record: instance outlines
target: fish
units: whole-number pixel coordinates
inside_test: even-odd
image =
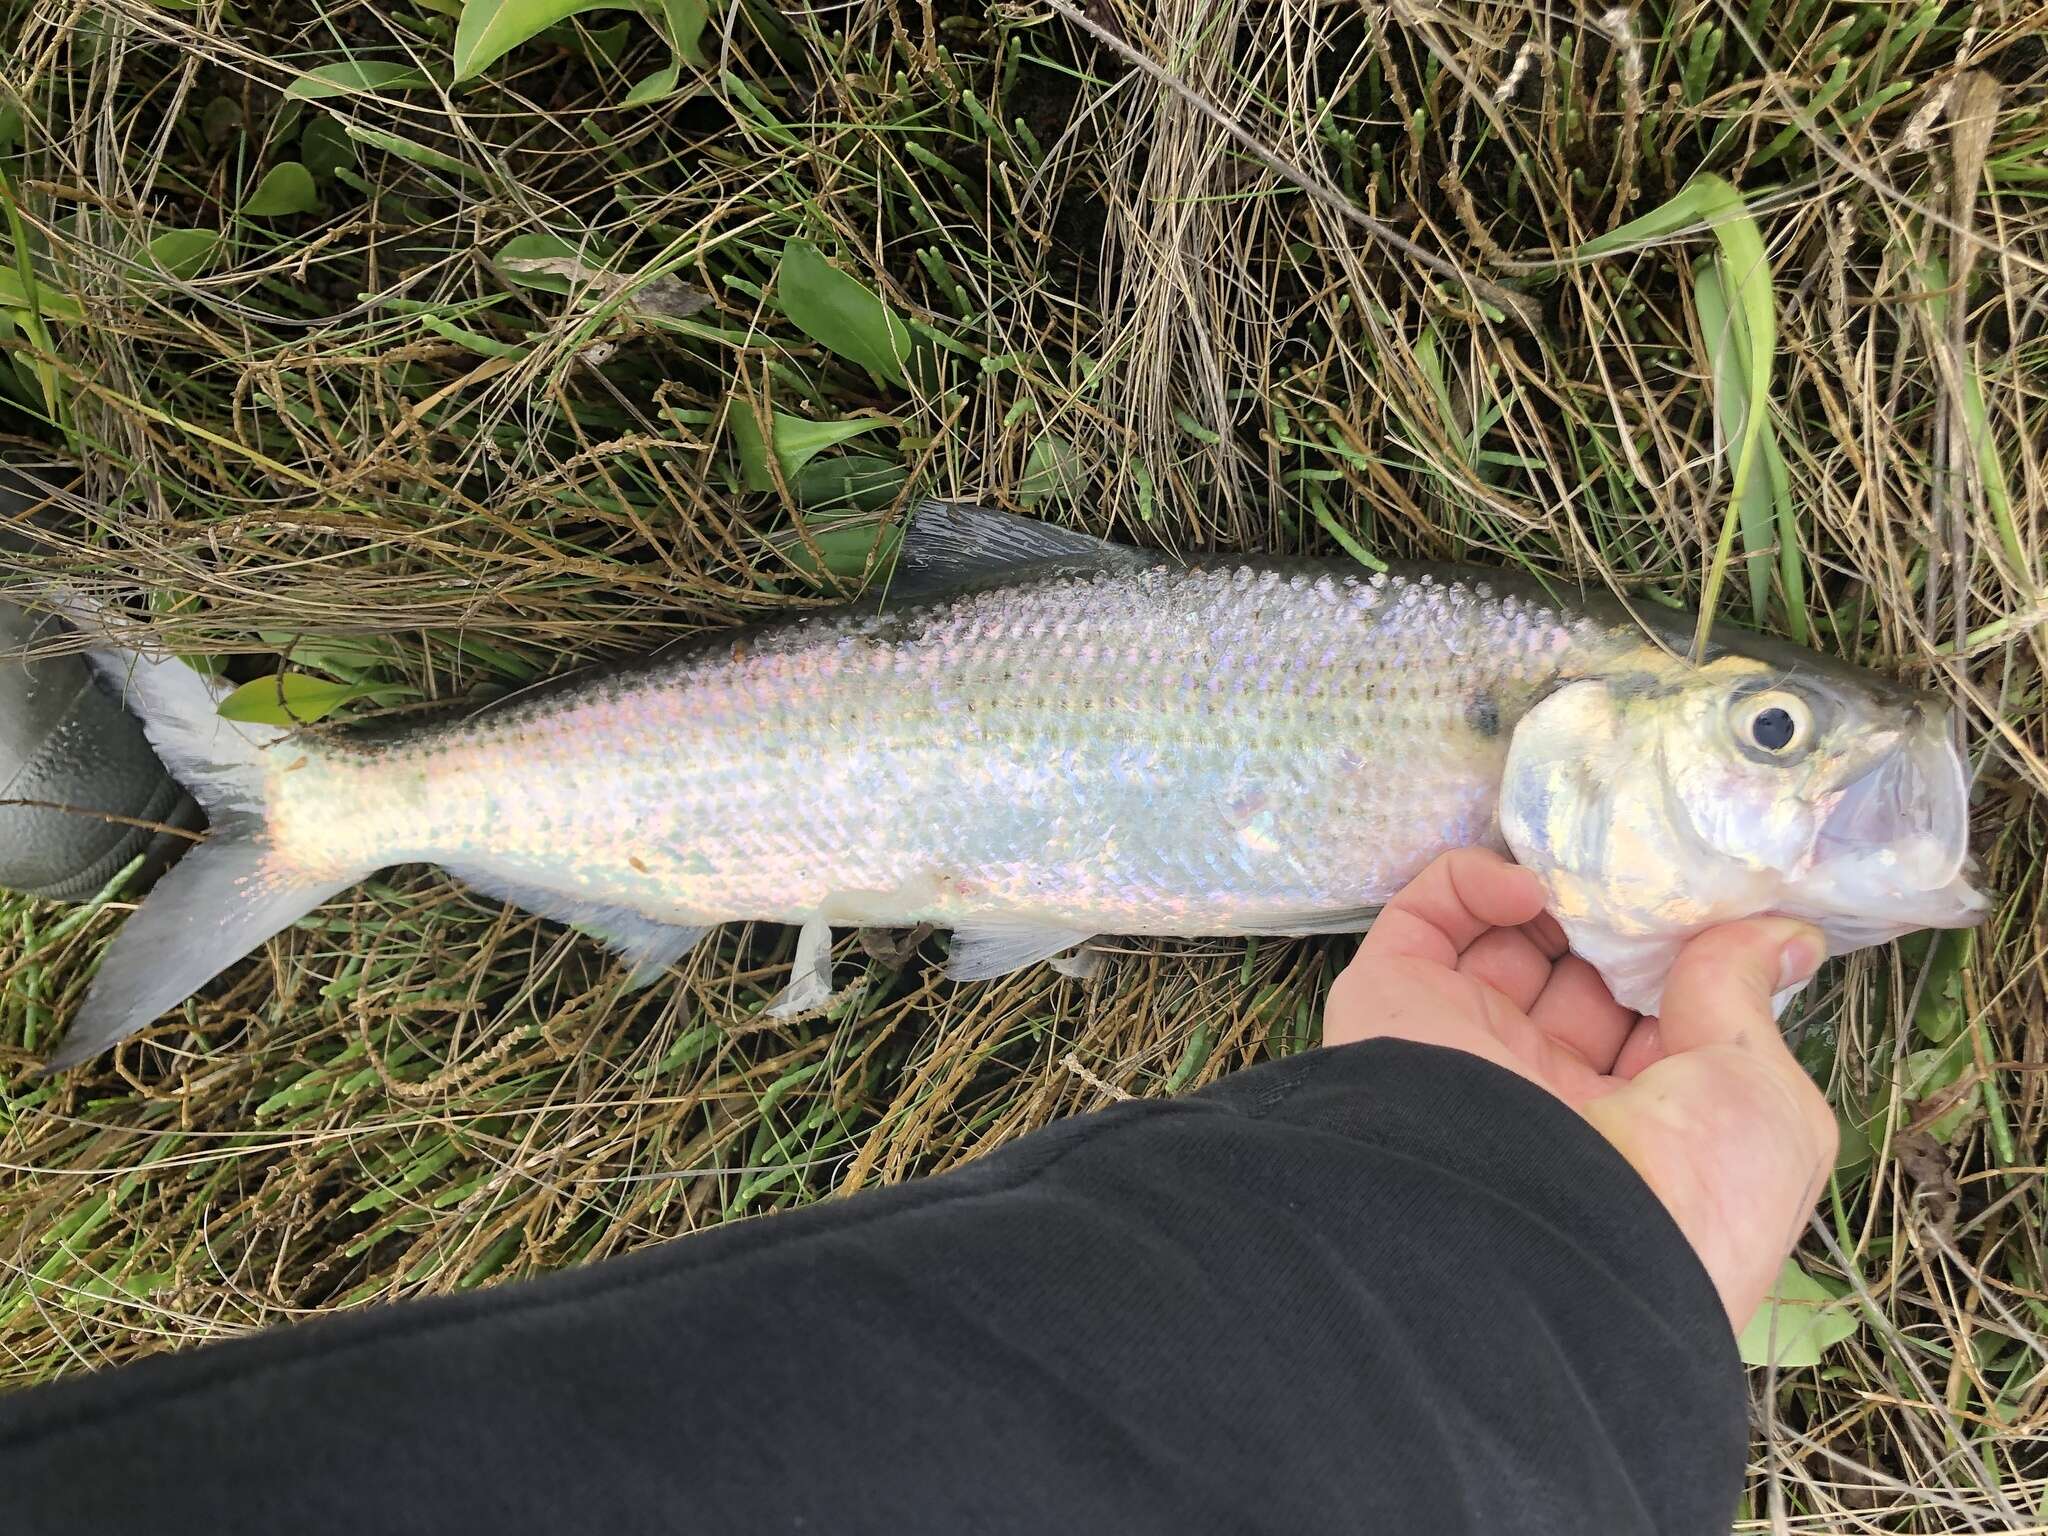
[[[1447,848],[1491,845],[1538,872],[1566,936],[1628,1007],[1653,1013],[1677,948],[1705,926],[1763,912],[1806,918],[1838,954],[1919,928],[1975,924],[1989,902],[1972,884],[1965,766],[1939,699],[1786,643],[1718,626],[1704,656],[1687,657],[1692,622],[1504,570],[1222,555],[1174,558],[999,510],[935,501],[908,518],[892,575],[865,600],[706,636],[453,717],[396,728],[286,730],[223,720],[217,685],[170,656],[97,648],[95,662],[139,717],[158,754],[207,811],[212,830],[127,917],[48,1067],[73,1066],[142,1028],[270,937],[380,868],[431,862],[481,892],[590,934],[619,954],[636,986],[658,979],[719,924],[743,919],[797,925],[793,976],[769,1011],[792,1017],[833,998],[832,930],[928,924],[950,932],[946,974],[965,983],[1078,956],[1098,936],[1292,936],[1360,932],[1393,894]]]

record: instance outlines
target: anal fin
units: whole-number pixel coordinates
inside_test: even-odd
[[[1001,976],[1069,951],[1092,937],[1092,933],[1021,922],[996,921],[965,924],[954,931],[944,974],[954,981],[986,980]]]
[[[664,922],[623,906],[568,896],[484,869],[465,866],[448,866],[449,872],[478,891],[535,914],[569,926],[606,945],[632,968],[626,983],[630,989],[649,986],[711,931],[711,925],[687,925]]]

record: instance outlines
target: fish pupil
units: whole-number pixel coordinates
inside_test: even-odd
[[[1752,738],[1759,747],[1774,752],[1782,750],[1790,744],[1795,734],[1795,723],[1789,711],[1780,707],[1772,707],[1759,712],[1752,724]]]

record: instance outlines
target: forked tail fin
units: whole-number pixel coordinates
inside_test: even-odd
[[[157,883],[111,944],[82,1005],[44,1071],[53,1072],[77,1064],[141,1029],[250,951],[370,871],[306,871],[279,854],[268,834],[265,750],[287,734],[282,728],[224,721],[216,708],[223,690],[176,658],[143,655],[102,644],[88,654],[104,679],[138,717],[163,763],[196,797],[212,820],[209,836]],[[67,614],[90,635],[104,636],[106,627],[73,603]]]

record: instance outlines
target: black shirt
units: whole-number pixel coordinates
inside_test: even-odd
[[[0,1511],[19,1536],[80,1532],[229,1533],[930,1532],[1628,1533],[1725,1533],[1735,1510],[1744,1448],[1743,1386],[1731,1334],[1707,1275],[1658,1201],[1616,1152],[1571,1111],[1525,1081],[1462,1052],[1383,1040],[1262,1065],[1182,1100],[1134,1102],[1054,1125],[952,1174],[739,1224],[531,1283],[331,1318],[0,1399]]]

